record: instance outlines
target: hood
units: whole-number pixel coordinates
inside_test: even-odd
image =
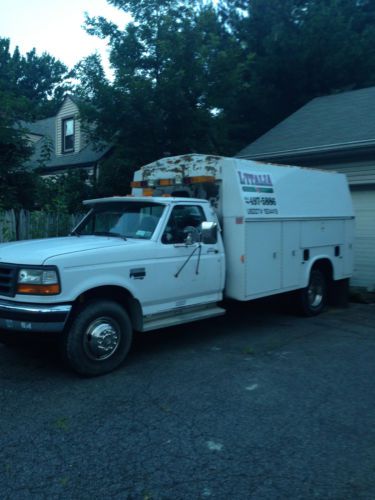
[[[93,236],[70,236],[68,237],[39,239],[37,240],[26,240],[17,242],[5,243],[0,245],[0,263],[28,264],[33,265],[39,265],[44,264],[46,260],[54,257],[68,254],[79,253],[95,250],[115,247],[118,246],[126,246],[144,242],[144,240],[125,240],[115,237]]]

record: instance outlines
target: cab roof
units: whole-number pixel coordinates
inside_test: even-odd
[[[162,197],[140,196],[115,196],[109,197],[85,200],[83,202],[84,205],[91,206],[96,204],[107,203],[141,202],[154,203],[162,204],[191,203],[208,203],[207,200],[198,199],[194,198],[178,197]]]

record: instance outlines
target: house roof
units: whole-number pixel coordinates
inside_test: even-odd
[[[375,87],[362,89],[323,97],[316,98],[311,101],[238,153],[237,156],[247,158],[287,157],[309,154],[375,146]]]
[[[44,119],[33,122],[21,122],[22,127],[26,128],[30,133],[41,136],[50,135],[52,136],[55,132],[55,122],[56,118],[54,117]]]
[[[64,169],[68,167],[83,167],[92,165],[98,161],[111,149],[108,145],[98,150],[94,149],[93,144],[89,144],[78,152],[70,154],[56,155],[55,148],[53,147],[50,155],[50,159],[44,162],[43,171],[51,171]],[[38,162],[41,156],[43,145],[43,141],[38,141],[34,146],[34,152],[27,165],[30,168],[34,168],[39,166]]]
[[[32,134],[48,139],[50,146],[50,158],[44,162],[43,171],[50,171],[58,170],[70,167],[82,167],[92,165],[101,159],[112,147],[106,146],[98,147],[92,143],[88,143],[82,150],[70,154],[56,155],[56,116],[33,122],[24,122],[20,125]],[[34,151],[25,167],[32,169],[38,167],[46,141],[42,139],[33,144]]]

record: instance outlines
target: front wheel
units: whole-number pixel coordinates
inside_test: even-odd
[[[300,308],[302,313],[307,316],[312,316],[320,314],[326,306],[327,302],[327,285],[325,275],[318,269],[313,269],[311,272],[308,286],[300,291]]]
[[[117,368],[124,360],[130,348],[132,340],[132,326],[126,311],[116,302],[104,300],[91,301],[79,311],[69,328],[62,337],[61,350],[63,358],[73,370],[83,375],[92,376],[105,374]]]

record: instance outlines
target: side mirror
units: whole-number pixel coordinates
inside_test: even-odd
[[[216,223],[214,222],[206,222],[206,221],[201,223],[200,227],[201,237],[201,242],[204,244],[213,244],[217,243],[218,232],[218,228]]]

